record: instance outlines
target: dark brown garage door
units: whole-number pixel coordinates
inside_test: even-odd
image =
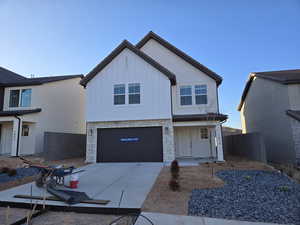
[[[162,127],[146,127],[138,128],[126,128],[98,129],[97,140],[97,161],[100,162],[163,162]]]

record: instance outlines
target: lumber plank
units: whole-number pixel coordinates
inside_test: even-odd
[[[86,200],[79,202],[81,203],[92,204],[96,204],[105,205],[109,203],[111,201],[107,200],[98,200],[92,199],[90,200]],[[16,195],[13,197],[18,198],[29,199],[40,200],[44,200],[44,198],[45,197],[39,196],[22,195]],[[54,201],[61,201],[60,199],[54,196],[47,196],[45,199],[45,200]]]

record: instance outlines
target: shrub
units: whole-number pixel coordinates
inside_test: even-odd
[[[172,178],[177,180],[179,177],[179,173],[177,172],[171,172]]]
[[[9,169],[9,171],[7,173],[8,176],[15,176],[17,173],[16,169]]]
[[[172,175],[174,173],[179,173],[179,165],[177,160],[173,160],[171,164],[171,171]]]
[[[180,187],[178,181],[176,179],[172,178],[169,183],[169,186],[172,191],[179,191]]]

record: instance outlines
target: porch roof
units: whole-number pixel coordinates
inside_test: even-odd
[[[16,110],[4,111],[0,111],[0,117],[3,116],[18,116],[26,114],[37,113],[42,111],[42,109],[40,108],[35,108],[37,109],[25,110]]]
[[[217,113],[209,113],[205,114],[196,114],[178,115],[173,115],[173,122],[177,122],[194,121],[225,121],[228,117],[228,116],[223,114]]]

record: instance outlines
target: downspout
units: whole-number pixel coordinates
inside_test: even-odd
[[[17,142],[16,157],[19,157],[19,145],[20,133],[21,119],[21,118],[16,115],[15,114],[15,118],[19,119],[18,120],[18,127]]]

